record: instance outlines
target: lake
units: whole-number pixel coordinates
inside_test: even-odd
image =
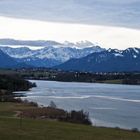
[[[85,111],[89,112],[90,118],[92,121],[93,125],[99,126],[114,127],[119,127],[129,129],[133,128],[137,128],[140,129],[140,86],[130,85],[109,84],[87,83],[65,82],[47,81],[31,80],[31,82],[35,82],[38,86],[36,88],[32,88],[30,91],[24,92],[22,93],[26,93],[27,97],[22,97],[32,101],[36,102],[40,105],[48,106],[50,102],[50,101],[54,101],[57,106],[57,107],[62,108],[69,111],[70,110],[79,110],[83,109]]]

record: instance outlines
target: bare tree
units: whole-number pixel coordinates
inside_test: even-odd
[[[56,104],[52,101],[51,100],[49,107],[53,108],[57,108]]]

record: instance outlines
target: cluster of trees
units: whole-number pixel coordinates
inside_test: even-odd
[[[11,91],[24,91],[28,90],[33,87],[36,86],[35,83],[31,83],[31,82],[25,80],[19,76],[17,75],[0,75],[0,89]]]
[[[13,98],[14,96],[13,91],[25,91],[30,89],[31,88],[36,86],[35,83],[31,83],[31,82],[25,80],[18,75],[14,75],[0,74],[0,101],[11,101],[15,100]]]
[[[129,78],[124,79],[122,80],[122,84],[126,84],[135,85],[133,84],[137,85],[140,85],[140,79],[136,78],[138,79]]]
[[[58,72],[60,73],[55,74],[55,76],[51,76],[49,79],[49,80],[62,81],[67,81],[72,82],[70,81],[83,82],[94,82],[92,83],[99,82],[104,82],[108,80],[119,80],[122,82],[119,84],[140,84],[140,73],[95,73],[97,74],[93,73],[89,73],[75,72],[60,72],[62,73]]]
[[[18,71],[24,78],[35,79],[45,80],[60,81],[73,82],[71,81],[80,82],[105,82],[109,80],[120,80],[120,84],[140,84],[140,73],[136,72],[130,73],[121,72],[117,73],[113,72],[114,73],[94,73],[84,72],[80,72],[70,71],[72,72],[67,71],[63,71],[47,69],[28,69],[24,70],[18,70]]]
[[[59,120],[73,123],[78,123],[82,124],[91,125],[92,124],[89,118],[89,113],[88,112],[84,112],[83,110],[78,111],[72,110],[71,112],[67,112],[65,116],[60,118],[59,119]]]

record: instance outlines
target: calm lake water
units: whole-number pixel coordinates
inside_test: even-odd
[[[43,81],[33,80],[30,82],[34,82],[37,84],[37,88],[33,88],[29,91],[23,93],[26,93],[27,97],[23,97],[31,101],[37,102],[38,104],[46,106],[49,105],[50,101],[54,101],[57,106],[57,107],[62,108],[68,110],[79,110],[83,109],[85,111],[89,112],[90,118],[92,121],[93,125],[99,126],[116,127],[126,128],[128,129],[135,128],[139,128],[140,130],[140,86],[126,85],[104,84],[87,83],[63,82],[47,81]]]

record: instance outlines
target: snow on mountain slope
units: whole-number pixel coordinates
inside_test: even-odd
[[[26,47],[14,48],[9,47],[5,46],[6,47],[2,46],[4,47],[0,47],[1,50],[5,53],[12,57],[17,58],[22,58],[31,56],[34,51],[33,51]]]
[[[92,53],[85,57],[77,59],[72,59],[66,62],[55,67],[56,68],[64,70],[73,70],[93,72],[122,72],[127,71],[125,72],[136,71],[140,71],[140,48],[128,48],[128,49],[121,51],[122,50],[110,49],[105,51]]]
[[[30,41],[23,41],[9,40],[5,42],[0,40],[0,45],[1,45],[0,49],[7,54],[12,57],[18,59],[18,61],[22,62],[22,61],[28,64],[30,63],[34,65],[35,63],[35,59],[38,63],[38,66],[48,67],[56,65],[64,62],[73,58],[79,58],[84,57],[92,53],[96,52],[100,52],[106,50],[102,48],[98,46],[97,46],[92,43],[88,41],[83,41],[75,43],[67,42],[62,43],[58,43],[54,41],[34,41],[36,42]],[[42,45],[43,48],[35,49],[36,50],[30,49],[34,46],[32,45],[36,45],[36,46],[40,43],[40,45]],[[9,44],[14,45],[14,47],[18,44],[18,48],[15,48],[8,47]],[[41,46],[35,47],[37,48],[40,47]],[[26,46],[29,45],[30,43],[30,46]],[[7,45],[6,44],[7,42]]]
[[[24,63],[19,63],[13,58],[6,54],[1,50],[0,51],[0,68],[27,68],[31,67],[29,66]]]
[[[95,52],[99,52],[104,50],[97,46],[95,47],[81,49],[66,47],[53,47],[49,46],[51,47],[47,47],[40,49],[36,50],[32,50],[26,47],[15,48],[7,47],[0,47],[1,50],[12,57],[17,58],[25,58],[29,57],[36,58],[44,59],[45,58],[59,60],[63,62],[68,60],[72,58],[78,58],[83,57],[91,53]]]

